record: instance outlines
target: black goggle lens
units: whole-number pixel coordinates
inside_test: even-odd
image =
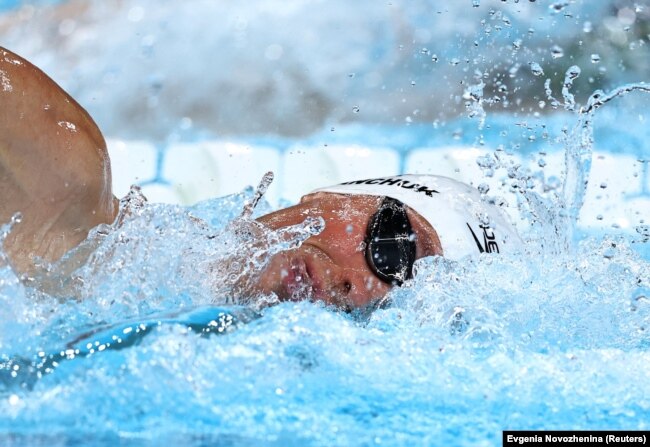
[[[371,270],[384,282],[400,285],[412,276],[412,268],[415,261],[416,247],[411,225],[406,212],[404,204],[397,200],[387,197],[382,202],[379,209],[372,217],[369,223],[366,241],[366,259]]]

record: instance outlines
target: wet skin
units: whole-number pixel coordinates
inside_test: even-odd
[[[9,257],[14,269],[22,273],[33,273],[36,256],[52,263],[85,239],[90,229],[101,223],[110,223],[116,216],[118,204],[111,191],[111,173],[106,144],[100,131],[88,113],[49,77],[25,59],[0,47],[0,223],[7,223],[16,212],[22,212],[22,222],[14,228],[5,241],[4,250]]]
[[[297,249],[280,253],[274,257],[261,276],[256,291],[264,294],[275,293],[281,300],[315,299],[344,308],[363,308],[384,297],[392,286],[379,279],[368,266],[365,255],[365,241],[369,221],[380,205],[382,197],[345,195],[321,192],[304,196],[299,204],[264,216],[258,220],[272,229],[298,224],[310,216],[324,218],[325,228],[320,234],[310,237]],[[416,212],[406,209],[416,240],[416,258],[434,255],[442,255],[441,245],[435,230]]]
[[[39,258],[53,263],[85,239],[90,229],[102,223],[111,224],[115,219],[119,205],[112,193],[110,162],[103,136],[91,117],[80,105],[39,69],[24,59],[7,50],[0,48],[0,179],[0,223],[6,222],[19,210],[24,220],[14,228],[5,242],[4,249],[14,270],[39,277],[39,268],[34,262]],[[260,222],[273,229],[301,223],[309,216],[322,217],[326,224],[324,231],[308,239],[300,248],[275,255],[250,290],[242,290],[243,293],[274,293],[282,300],[315,299],[346,308],[363,307],[386,295],[392,285],[383,282],[372,273],[365,260],[364,241],[369,220],[379,207],[381,198],[368,196],[350,196],[328,193],[318,193],[304,196],[299,204],[261,217]],[[415,212],[407,210],[417,241],[416,258],[443,253],[435,230]],[[85,263],[85,259],[72,259],[72,267]],[[31,285],[49,290],[44,282]],[[69,291],[63,291],[62,296],[69,296]]]

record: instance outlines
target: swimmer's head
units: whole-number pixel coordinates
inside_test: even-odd
[[[499,251],[513,230],[494,207],[482,202],[477,191],[469,186],[445,177],[426,175],[404,175],[354,181],[319,189],[302,197],[300,204],[260,217],[260,221],[271,228],[276,229],[300,223],[310,216],[323,218],[326,225],[322,232],[306,240],[301,247],[276,255],[262,274],[258,285],[261,293],[276,293],[283,300],[312,298],[347,308],[364,307],[384,297],[389,290],[411,278],[414,261],[425,256],[439,255],[454,259],[487,251]]]
[[[305,195],[297,205],[274,212],[258,219],[273,230],[303,222],[309,216],[322,217],[325,222],[325,228],[320,234],[310,237],[299,248],[279,253],[273,257],[259,281],[260,292],[277,294],[280,299],[291,300],[311,298],[346,308],[363,307],[384,297],[394,284],[400,283],[411,276],[412,262],[408,264],[408,271],[392,267],[377,269],[369,264],[367,254],[369,228],[383,214],[379,211],[386,208],[382,197],[368,195],[342,194],[326,192],[317,192]],[[396,229],[400,234],[405,233],[405,242],[395,245],[407,250],[404,259],[408,263],[411,255],[414,259],[441,253],[435,230],[421,216],[404,206],[400,220],[408,223],[410,228],[401,227]],[[397,264],[391,259],[386,262]]]

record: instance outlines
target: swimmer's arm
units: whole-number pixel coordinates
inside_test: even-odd
[[[110,164],[104,138],[89,114],[73,99],[39,69],[27,61],[0,47],[0,222],[7,222],[17,212],[22,213],[22,220],[7,237],[3,247],[14,269],[22,273],[33,273],[35,256],[51,263],[85,239],[90,229],[101,223],[112,223],[117,213],[117,200],[112,196]]]

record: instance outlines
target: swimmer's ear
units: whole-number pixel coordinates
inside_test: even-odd
[[[59,86],[39,69],[26,60],[0,47],[0,223],[6,223],[16,211],[22,213],[22,222],[17,225],[5,242],[5,250],[15,268],[22,272],[31,270],[34,255],[49,261],[56,260],[84,239],[91,228],[99,224],[112,222],[117,211],[117,200],[112,196],[110,164],[104,138],[89,114]]]

